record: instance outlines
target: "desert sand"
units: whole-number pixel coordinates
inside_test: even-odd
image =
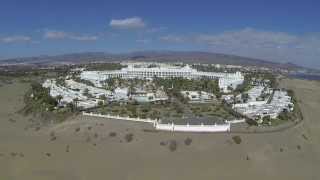
[[[281,86],[293,89],[298,97],[305,120],[297,126],[280,132],[261,134],[197,134],[144,131],[151,125],[79,116],[58,125],[52,125],[38,129],[30,126],[30,117],[24,117],[16,113],[23,105],[23,95],[27,88],[26,84],[16,83],[0,87],[0,179],[11,180],[96,180],[115,179],[126,180],[156,180],[181,179],[185,180],[202,179],[236,179],[240,180],[257,179],[262,180],[277,179],[282,180],[286,179],[297,180],[305,179],[312,180],[320,179],[320,82],[290,79],[284,79]],[[161,142],[166,142],[174,139],[177,143],[177,149],[171,153],[167,145],[160,145]],[[234,143],[231,137],[235,135],[239,135],[242,140],[241,144]],[[125,134],[133,134],[133,140],[128,143],[125,138]],[[188,146],[183,141],[189,136],[193,142]],[[113,132],[113,136],[109,135]]]

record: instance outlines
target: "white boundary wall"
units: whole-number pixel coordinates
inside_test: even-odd
[[[133,118],[127,117],[115,116],[109,115],[105,115],[99,114],[89,113],[83,112],[82,114],[86,116],[100,117],[104,118],[115,119],[122,120],[131,121],[140,122],[151,123],[155,123],[156,121],[157,120],[149,119]]]
[[[226,121],[226,123],[234,124],[239,123],[243,123],[247,121],[244,119],[238,119],[240,120],[236,120]]]
[[[88,116],[99,117],[111,119],[116,119],[121,120],[132,121],[137,122],[152,123],[155,129],[158,130],[166,131],[179,132],[230,132],[232,122],[233,123],[238,123],[245,122],[244,118],[239,120],[228,121],[227,120],[225,124],[205,125],[203,124],[199,125],[188,125],[190,124],[182,125],[177,125],[172,123],[166,124],[164,124],[158,123],[158,121],[154,119],[148,119],[134,118],[117,116],[89,113],[83,112],[83,115]]]
[[[184,125],[166,124],[160,124],[156,123],[155,126],[156,129],[159,130],[177,132],[230,132],[230,124],[212,125],[188,125],[190,124]]]

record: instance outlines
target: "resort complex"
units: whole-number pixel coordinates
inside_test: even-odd
[[[172,130],[178,130],[181,126],[181,131],[193,127],[199,131],[221,131],[221,128],[226,131],[230,131],[230,124],[236,122],[244,122],[246,118],[252,120],[260,124],[272,124],[272,119],[275,120],[294,110],[294,105],[293,100],[286,90],[274,88],[270,79],[266,78],[257,78],[261,75],[258,74],[253,77],[249,74],[244,74],[238,71],[222,71],[216,72],[212,71],[206,72],[198,70],[187,64],[183,65],[154,63],[122,63],[119,69],[107,70],[97,70],[84,67],[72,69],[67,75],[52,79],[48,79],[41,85],[45,88],[49,89],[49,95],[57,100],[57,108],[69,107],[73,107],[83,111],[87,115],[103,117],[148,122],[152,121],[157,129]]]

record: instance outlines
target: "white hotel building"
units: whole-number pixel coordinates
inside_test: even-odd
[[[238,84],[242,84],[244,80],[244,76],[240,73],[242,72],[230,73],[204,72],[197,71],[196,69],[192,69],[189,65],[183,67],[175,66],[163,66],[159,65],[158,67],[136,67],[130,63],[127,67],[120,70],[106,71],[83,71],[80,76],[81,79],[87,80],[93,82],[97,86],[101,86],[101,82],[102,82],[110,78],[115,78],[132,79],[136,78],[141,79],[151,79],[155,77],[164,78],[178,78],[176,77],[191,79],[209,78],[210,79],[219,79],[219,86],[224,92],[228,92],[228,87],[236,88]]]

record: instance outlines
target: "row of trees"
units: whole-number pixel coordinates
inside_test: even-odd
[[[164,87],[165,91],[169,91],[167,90],[171,89],[174,91],[188,90],[191,91],[204,91],[216,94],[219,94],[220,92],[218,81],[216,80],[209,79],[205,78],[197,80],[181,78],[174,78],[168,79],[158,78],[154,78],[154,82],[157,87]]]

